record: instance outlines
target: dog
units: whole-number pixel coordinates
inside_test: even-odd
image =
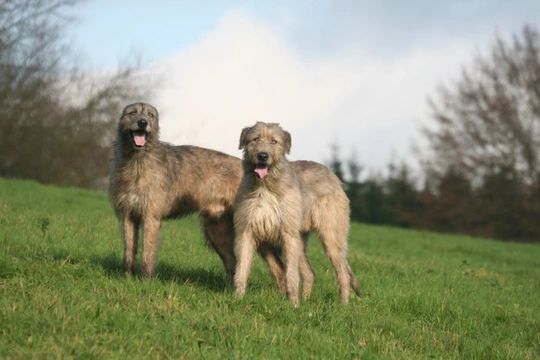
[[[232,284],[236,267],[236,259],[234,248],[233,205],[241,179],[242,167],[240,159],[217,151],[189,145],[175,146],[159,140],[159,115],[155,107],[146,103],[133,103],[123,109],[118,125],[113,148],[112,166],[110,175],[109,198],[120,223],[124,244],[123,262],[125,271],[129,274],[135,274],[135,262],[138,244],[139,228],[143,229],[143,244],[141,270],[143,278],[150,278],[154,276],[159,240],[159,232],[162,220],[181,217],[198,212],[204,236],[207,242],[219,255],[224,265],[228,283]],[[280,291],[285,291],[285,281],[283,277],[283,265],[278,255],[273,248],[262,246],[261,254],[268,264]]]
[[[338,282],[341,301],[347,305],[352,287],[357,295],[361,296],[359,285],[347,261],[348,236],[350,216],[349,200],[343,190],[340,180],[326,166],[310,161],[298,161],[290,162],[285,158],[291,147],[291,135],[277,124],[257,122],[254,126],[244,128],[241,133],[239,148],[244,151],[243,156],[244,175],[236,198],[234,218],[238,262],[234,283],[236,292],[240,297],[245,294],[252,259],[254,251],[261,243],[275,243],[282,247],[285,255],[286,288],[289,298],[296,306],[299,302],[298,271],[302,280],[304,300],[309,297],[314,279],[314,273],[306,255],[307,242],[311,232],[317,233],[334,268]]]
[[[299,306],[299,274],[300,258],[305,255],[303,251],[303,240],[300,233],[303,217],[303,195],[299,177],[292,169],[285,155],[289,153],[291,142],[290,134],[284,131],[276,124],[258,123],[251,128],[247,128],[242,131],[239,149],[244,149],[243,162],[244,175],[235,201],[234,220],[238,261],[234,282],[237,294],[242,296],[246,293],[247,282],[254,253],[261,244],[267,243],[276,244],[282,249],[285,260],[285,274],[287,295],[295,306]]]

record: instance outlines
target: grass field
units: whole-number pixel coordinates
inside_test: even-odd
[[[332,268],[316,238],[310,241],[309,256],[317,276],[311,298],[295,309],[290,302],[276,291],[269,273],[260,259],[255,260],[246,297],[238,300],[224,282],[224,273],[219,257],[205,247],[195,217],[165,223],[162,232],[156,280],[148,281],[125,277],[122,271],[122,244],[118,227],[105,193],[45,186],[32,182],[0,179],[0,359],[56,358],[189,359],[199,358],[218,359],[253,358],[264,359],[540,359],[540,246],[510,243],[356,224],[351,227],[349,261],[361,284],[364,298],[353,298],[346,308],[340,304]]]

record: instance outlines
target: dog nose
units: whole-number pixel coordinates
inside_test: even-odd
[[[268,160],[269,156],[270,155],[266,152],[261,152],[257,154],[257,159],[260,161],[264,162]]]
[[[147,121],[143,119],[139,119],[137,123],[140,128],[146,128],[148,124],[148,121]]]

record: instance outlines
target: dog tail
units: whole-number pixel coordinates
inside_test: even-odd
[[[352,271],[352,270],[349,265],[347,266],[350,279],[350,284],[352,288],[358,297],[361,297],[362,295],[360,288],[359,283]]]

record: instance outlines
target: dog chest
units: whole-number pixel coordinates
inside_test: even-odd
[[[275,195],[268,191],[259,191],[248,201],[249,205],[244,213],[247,218],[248,225],[256,238],[260,239],[277,241],[278,240],[282,224],[282,210],[280,204],[279,198]]]
[[[116,207],[123,211],[128,211],[140,215],[142,214],[147,202],[146,195],[142,193],[136,188],[132,186],[126,186],[122,187],[116,197]]]
[[[115,181],[116,199],[117,207],[134,213],[140,215],[144,214],[148,208],[156,210],[161,208],[168,202],[159,195],[169,193],[166,191],[155,191],[161,190],[162,186],[160,182],[152,180],[148,173],[140,172],[133,173],[127,172],[122,172],[117,175]]]

